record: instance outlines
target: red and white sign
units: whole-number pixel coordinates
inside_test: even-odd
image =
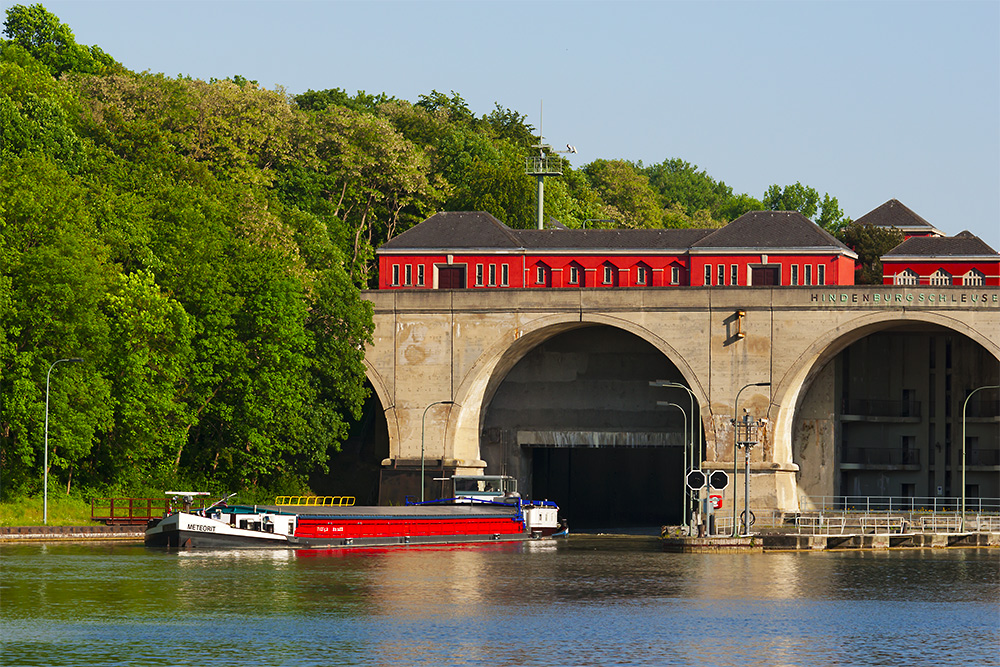
[[[720,495],[711,494],[708,498],[711,505],[713,509],[717,510],[722,508],[723,502],[723,497]]]

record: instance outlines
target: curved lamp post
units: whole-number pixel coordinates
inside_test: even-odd
[[[733,479],[733,518],[732,537],[736,537],[738,533],[737,528],[737,521],[736,482],[738,471],[737,453],[738,411],[738,402],[740,394],[747,388],[756,386],[759,387],[770,386],[771,382],[760,382],[745,384],[737,393],[734,402],[734,409],[733,424],[734,428],[733,451],[734,466]],[[749,498],[745,499],[746,510],[749,514]]]
[[[683,384],[669,381],[659,380],[648,383],[652,387],[661,387],[678,388],[687,392],[689,396],[691,426],[692,466],[700,467],[704,457],[702,435],[702,429],[696,426],[696,414],[694,410],[694,405],[696,401],[695,397],[690,388]],[[694,444],[694,440],[696,433],[698,438],[698,458],[695,460]]]
[[[686,529],[687,525],[687,498],[686,500],[687,491],[685,486],[688,467],[688,458],[687,415],[686,411],[679,405],[675,403],[661,401],[657,401],[657,406],[668,407],[674,407],[681,411],[684,417],[683,421],[684,445],[684,462],[682,470],[682,524]]]
[[[46,395],[45,416],[44,435],[43,492],[43,525],[47,525],[47,497],[48,467],[48,433],[49,411],[49,392],[51,372],[56,365],[63,362],[70,363],[83,363],[83,358],[75,357],[77,358],[64,358],[54,361],[49,367],[46,379]]]
[[[962,432],[961,436],[962,440],[961,457],[961,508],[960,531],[964,533],[965,527],[966,499],[966,411],[969,400],[976,392],[987,389],[1000,389],[1000,385],[989,385],[977,388],[970,392],[963,403],[962,414]]]
[[[420,501],[424,503],[425,495],[424,493],[425,489],[425,421],[428,410],[435,405],[453,405],[454,401],[448,400],[443,401],[437,401],[428,405],[423,412],[422,420],[421,439],[421,467],[420,484],[421,490],[420,497]]]

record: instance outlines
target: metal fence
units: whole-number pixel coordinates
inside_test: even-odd
[[[961,499],[945,497],[831,496],[823,497],[801,498],[799,513],[767,508],[751,508],[751,533],[775,531],[822,535],[867,533],[878,534],[927,533],[950,533],[964,531],[1000,533],[1000,498],[967,498],[964,519],[960,511]],[[714,535],[728,535],[732,533],[733,519],[730,513],[716,513],[714,517]],[[737,520],[738,531],[742,533],[742,513]]]

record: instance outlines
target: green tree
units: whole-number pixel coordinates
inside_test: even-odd
[[[48,68],[52,75],[57,76],[68,71],[95,73],[104,73],[124,70],[121,66],[100,49],[77,44],[71,30],[40,4],[29,5],[14,5],[7,10],[3,33],[13,42],[23,48]]]
[[[855,279],[855,284],[868,284],[881,285],[883,281],[881,257],[904,241],[903,233],[894,228],[887,228],[850,222],[836,234],[839,239],[858,254],[858,264],[856,268]]]
[[[763,198],[764,207],[768,210],[783,211],[797,211],[814,221],[829,232],[834,233],[849,222],[840,208],[837,199],[825,193],[821,199],[817,189],[797,183],[783,188],[775,184],[769,187]]]
[[[662,226],[662,214],[655,191],[650,187],[649,179],[631,163],[624,160],[608,160],[598,159],[586,165],[583,169],[589,180],[591,186],[605,204],[604,217],[614,219],[619,222],[619,226],[634,228],[657,228]]]

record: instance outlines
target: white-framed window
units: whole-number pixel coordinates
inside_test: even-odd
[[[407,264],[404,268],[404,277],[405,275],[404,284],[408,286],[412,284],[412,265]]]
[[[491,263],[488,267],[488,286],[495,286],[497,277],[496,272],[496,265]]]
[[[546,283],[546,267],[540,265],[536,267],[536,284],[543,285]]]
[[[813,284],[812,281],[812,265],[807,263],[804,267],[804,279],[803,284],[808,286]]]
[[[976,269],[972,269],[962,276],[962,284],[966,286],[985,286],[985,275]]]
[[[392,266],[392,285],[397,287],[400,283],[400,267],[397,263]]]
[[[475,281],[476,286],[482,286],[484,277],[484,264],[476,264],[476,283]]]
[[[602,282],[605,284],[613,284],[614,280],[614,266],[606,264],[603,268],[604,277]]]
[[[422,287],[425,283],[425,267],[422,263],[417,266],[417,284]]]
[[[636,268],[636,285],[643,285],[647,284],[648,277],[647,276],[647,269],[645,265],[640,264]]]
[[[717,285],[721,286],[725,285],[725,264],[718,264],[718,280]]]
[[[569,268],[569,284],[576,285],[580,283],[580,266],[573,264]]]
[[[738,275],[738,264],[730,264],[730,285],[734,286],[739,284]]]
[[[671,285],[678,285],[680,282],[680,268],[674,265],[671,269]]]
[[[910,285],[914,286],[919,284],[919,276],[913,271],[908,268],[894,275],[894,285]]]
[[[817,285],[826,285],[825,274],[825,265],[819,264],[817,267]]]
[[[943,269],[939,269],[930,275],[930,285],[939,286],[944,286],[953,285],[952,275]]]
[[[791,264],[791,270],[790,285],[795,286],[799,284],[799,266],[796,264]]]
[[[706,264],[704,274],[704,283],[707,287],[712,285],[712,264]]]
[[[509,286],[509,265],[505,264],[501,264],[501,286]]]

